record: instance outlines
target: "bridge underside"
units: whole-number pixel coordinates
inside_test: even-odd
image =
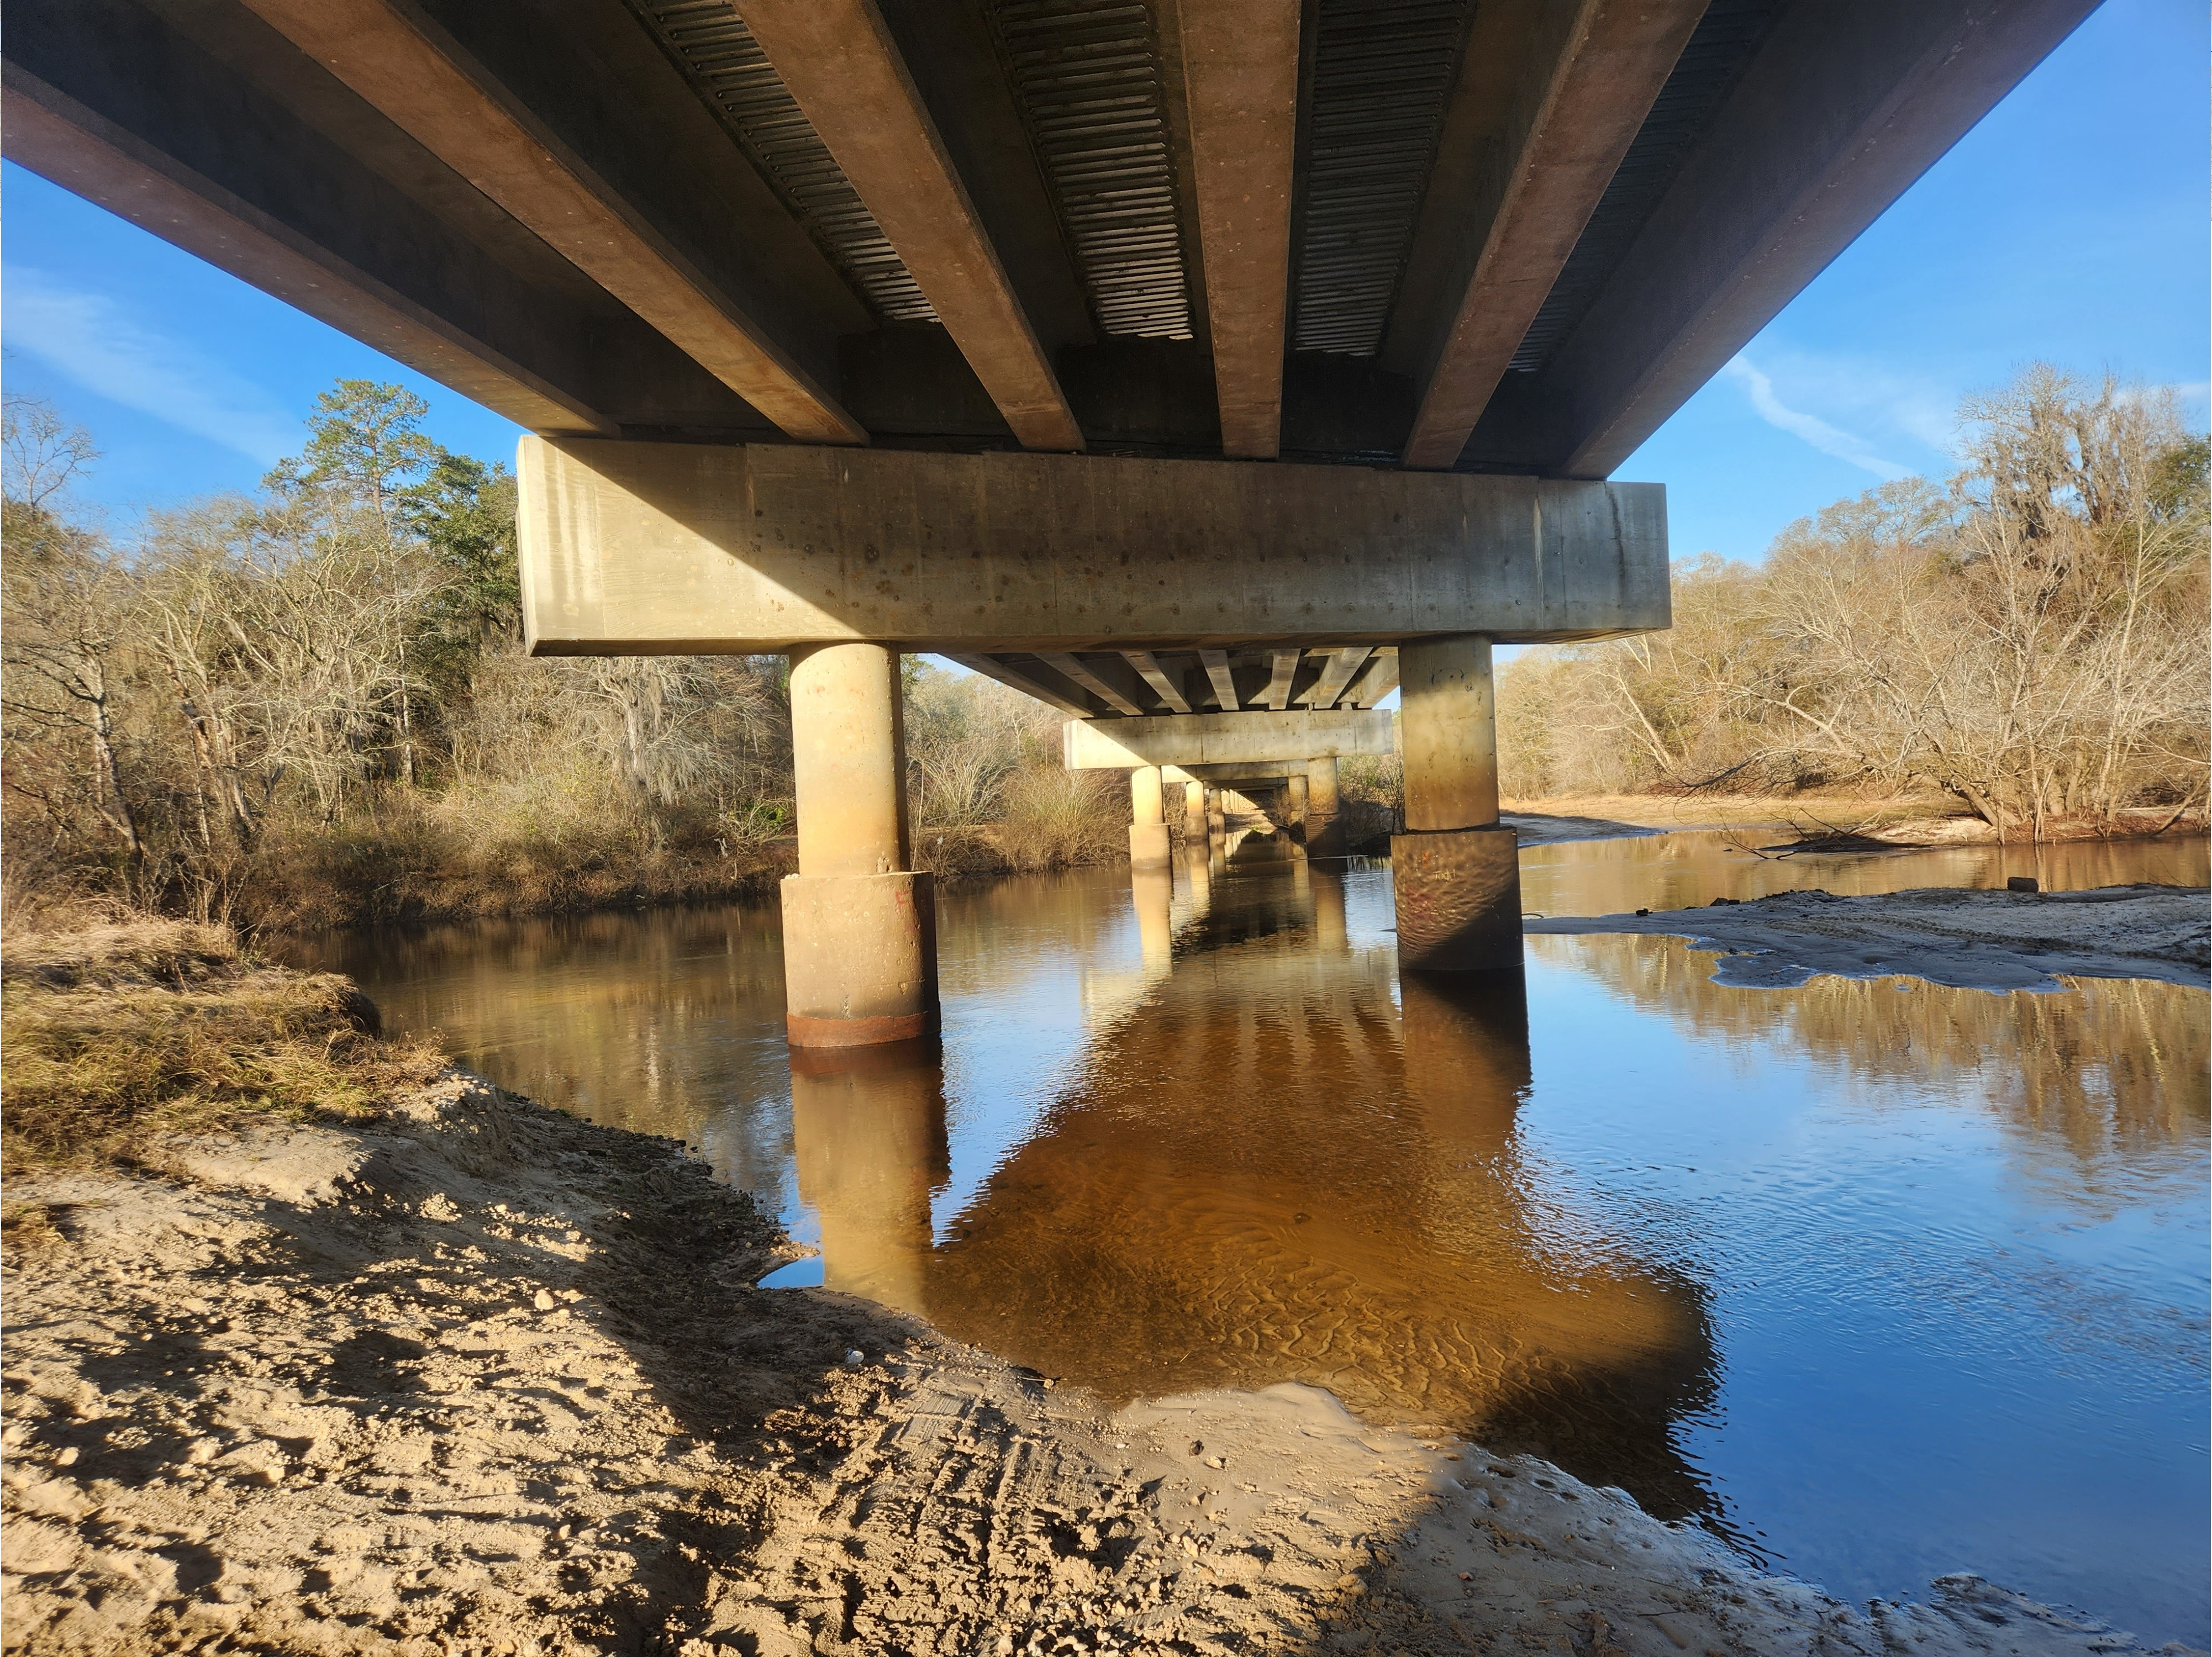
[[[1668,625],[1665,503],[1657,487],[1602,481],[2082,18],[2094,0],[15,0],[0,46],[6,155],[520,423],[520,546],[530,647],[539,654],[790,652],[802,869],[786,894],[793,1041],[878,1041],[934,1028],[933,909],[908,844],[896,656],[939,651],[1096,726],[1362,712],[1401,686],[1407,829],[1396,853],[1401,954],[1410,964],[1467,968],[1519,961],[1510,834],[1496,826],[1491,642],[1594,639]],[[1133,847],[1165,845],[1159,760],[1133,765]],[[1335,759],[1307,754],[1308,828],[1332,816]]]

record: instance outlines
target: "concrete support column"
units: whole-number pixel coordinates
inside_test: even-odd
[[[1408,642],[1400,647],[1406,832],[1392,838],[1401,962],[1407,968],[1445,972],[1517,968],[1522,962],[1516,833],[1499,824],[1491,639],[1470,634]]]
[[[1289,827],[1303,828],[1309,821],[1309,779],[1302,774],[1291,775],[1286,780],[1286,820]]]
[[[818,646],[792,656],[791,695],[799,871],[781,883],[788,1037],[797,1048],[863,1046],[934,1035],[939,1022],[931,877],[911,871],[897,652],[873,643]]]
[[[1306,763],[1304,781],[1306,796],[1305,841],[1310,857],[1340,857],[1345,854],[1343,829],[1339,816],[1338,761],[1334,756],[1311,758]]]
[[[1185,825],[1184,833],[1186,843],[1203,846],[1208,836],[1208,815],[1205,787],[1201,782],[1194,780],[1186,784],[1184,797]]]
[[[1164,870],[1170,865],[1170,839],[1164,815],[1163,778],[1158,767],[1139,767],[1130,773],[1133,821],[1130,831],[1131,863],[1133,869]]]
[[[1209,786],[1206,791],[1210,837],[1220,837],[1226,834],[1226,806],[1221,790]]]

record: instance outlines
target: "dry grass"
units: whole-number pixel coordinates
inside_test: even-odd
[[[1121,773],[1075,772],[1039,768],[1015,773],[1006,786],[1004,821],[994,828],[993,837],[1007,870],[1030,872],[1124,860],[1128,857],[1128,811],[1126,779]]]
[[[0,948],[0,1034],[4,1034],[6,1065],[0,1073],[0,1166],[10,1174],[35,1167],[137,1162],[152,1140],[167,1133],[227,1128],[250,1120],[359,1119],[374,1114],[399,1090],[430,1080],[444,1060],[429,1045],[382,1038],[374,1006],[347,978],[303,974],[254,961],[224,929],[141,918],[54,932],[10,929]],[[8,1215],[10,1232],[35,1227],[35,1216]]]

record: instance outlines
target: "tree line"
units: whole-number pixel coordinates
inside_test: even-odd
[[[89,436],[37,399],[8,399],[0,515],[0,804],[8,840],[9,895],[102,893],[143,907],[252,920],[345,920],[724,894],[759,884],[787,863],[793,808],[787,665],[781,656],[531,659],[522,654],[512,476],[503,468],[445,450],[421,430],[428,405],[402,387],[343,379],[318,399],[301,452],[275,467],[254,495],[212,497],[112,531],[72,505],[72,490],[98,458]],[[1059,773],[1057,719],[1018,692],[908,662],[908,726],[916,822],[928,832],[1014,819],[1005,860],[1049,865],[1098,854],[1097,786]]]
[[[1662,791],[1784,794],[1813,789],[1941,794],[2009,840],[2063,833],[2153,831],[2204,806],[2208,774],[2207,441],[2186,430],[2172,392],[2080,379],[2035,364],[2000,391],[1968,398],[1960,409],[1960,467],[1952,479],[1893,482],[1790,526],[1755,566],[1705,555],[1675,566],[1669,632],[1527,652],[1501,671],[1498,690],[1502,783],[1518,800]]]

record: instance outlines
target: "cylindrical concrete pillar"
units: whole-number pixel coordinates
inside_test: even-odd
[[[847,644],[818,647],[792,657],[790,683],[799,871],[809,876],[876,875],[903,871],[909,865],[902,738],[902,713],[896,653],[879,644]]]
[[[1210,786],[1206,789],[1210,837],[1218,837],[1226,834],[1226,804],[1220,789]]]
[[[1304,780],[1307,797],[1307,810],[1309,817],[1337,816],[1340,807],[1338,761],[1334,756],[1311,758],[1307,762]]]
[[[1309,819],[1309,780],[1305,774],[1292,774],[1286,781],[1286,820],[1291,827],[1303,827]]]
[[[1516,834],[1499,824],[1491,640],[1469,634],[1408,642],[1401,647],[1402,698],[1401,721],[1406,832],[1392,838],[1401,962],[1408,968],[1447,971],[1517,968],[1522,962]]]
[[[882,644],[842,644],[793,653],[791,683],[799,871],[781,883],[787,1035],[798,1047],[864,1046],[931,1035],[938,1028],[933,894],[929,876],[911,871],[897,653]]]
[[[1131,863],[1133,869],[1160,870],[1169,868],[1170,861],[1170,837],[1164,817],[1163,780],[1159,768],[1141,766],[1131,771],[1132,824],[1130,831]]]
[[[1341,857],[1345,853],[1343,828],[1340,817],[1338,762],[1334,756],[1311,758],[1305,764],[1304,778],[1306,801],[1304,842],[1310,856],[1327,858]]]
[[[1406,643],[1401,650],[1405,824],[1409,832],[1442,831],[1486,827],[1498,822],[1498,806],[1491,640],[1486,635],[1469,634]]]
[[[1208,835],[1208,820],[1205,788],[1203,783],[1194,780],[1185,784],[1184,804],[1186,843],[1194,842],[1203,845]]]

